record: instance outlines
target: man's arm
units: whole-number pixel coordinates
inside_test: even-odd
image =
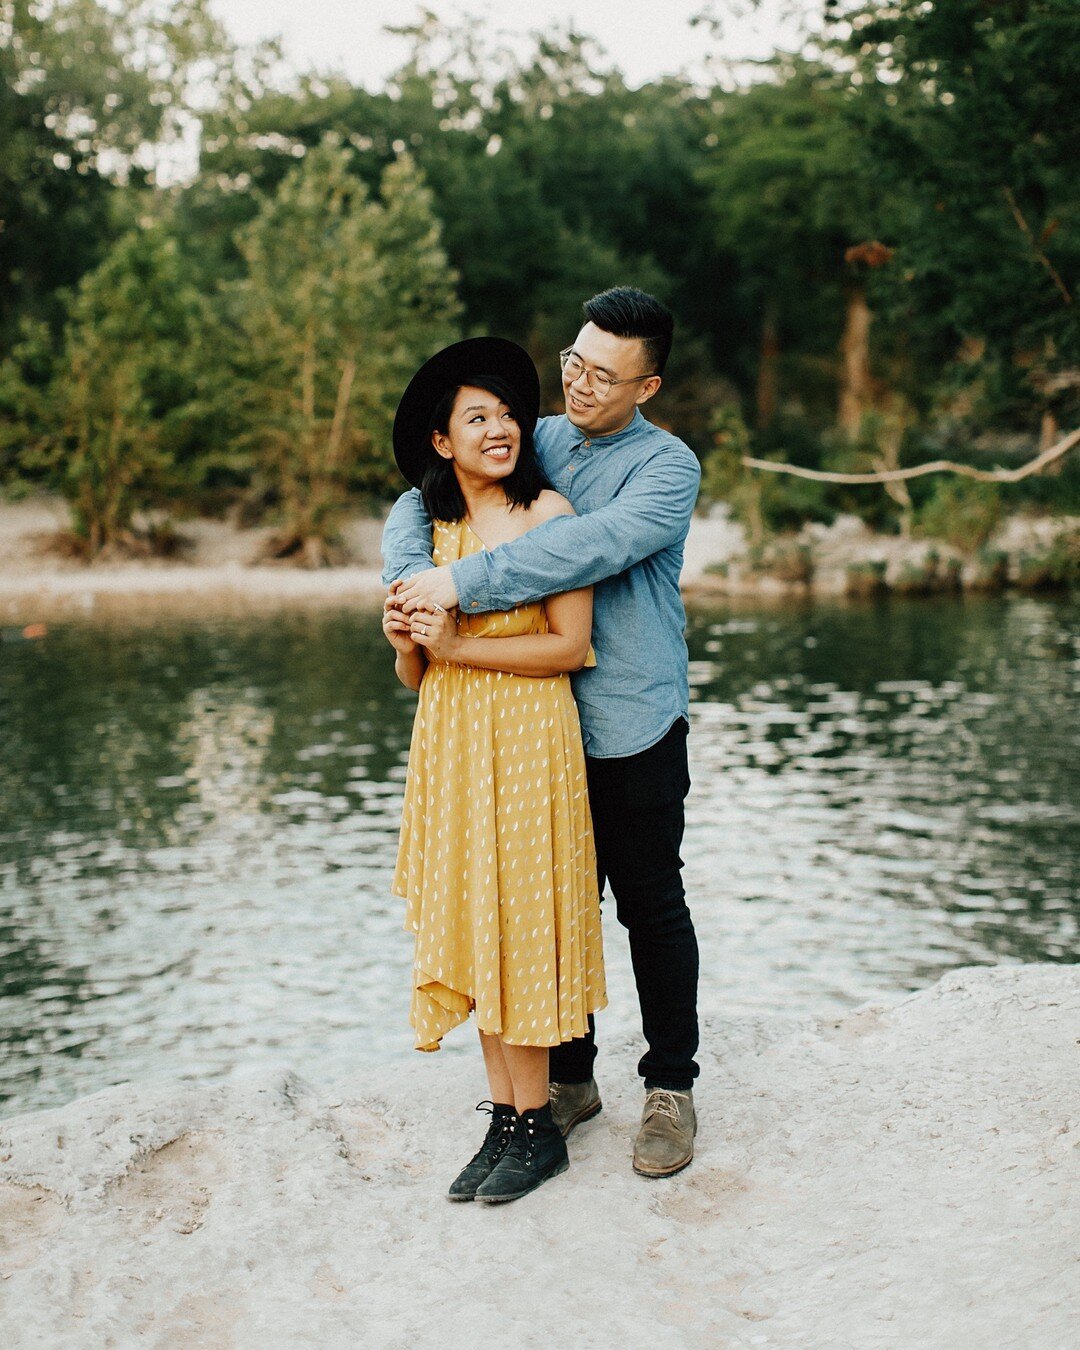
[[[385,523],[382,539],[383,570],[382,581],[388,587],[395,581],[432,567],[432,522],[424,506],[420,491],[411,488],[396,501]]]
[[[462,612],[501,611],[551,595],[583,588],[617,574],[654,553],[684,539],[698,494],[700,468],[688,450],[684,456],[660,455],[643,467],[608,505],[582,516],[560,516],[539,526],[517,540],[455,562],[448,568]]]

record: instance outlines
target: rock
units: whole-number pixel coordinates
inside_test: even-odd
[[[484,1093],[479,1061],[428,1056],[330,1088],[311,1085],[286,1070],[205,1084],[163,1080],[124,1086],[0,1124],[0,1338],[4,1346],[446,1346],[499,1344],[646,1347],[790,1347],[794,1350],[978,1346],[1055,1350],[1074,1341],[1080,1298],[1075,1262],[1080,1160],[1076,1073],[1080,970],[1052,965],[958,970],[924,993],[811,1022],[715,1019],[704,1027],[697,1158],[678,1178],[647,1183],[628,1167],[640,1100],[633,1044],[604,1047],[599,1069],[606,1110],[571,1139],[572,1170],[522,1202],[497,1209],[449,1205],[442,1192],[480,1138],[484,1120],[469,1109]]]

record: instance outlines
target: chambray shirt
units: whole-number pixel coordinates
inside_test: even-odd
[[[620,432],[590,440],[563,415],[540,420],[534,437],[540,464],[551,485],[570,501],[577,514],[546,521],[516,540],[456,561],[450,567],[462,612],[502,611],[555,594],[591,585],[595,587],[592,640],[597,666],[571,674],[587,754],[600,759],[634,755],[659,741],[679,717],[688,718],[688,656],[684,638],[685,614],[679,590],[684,544],[699,487],[700,468],[694,453],[679,439],[649,422],[638,409],[629,425]],[[426,569],[432,565],[431,521],[415,488],[398,499],[387,520],[383,536],[384,584]]]

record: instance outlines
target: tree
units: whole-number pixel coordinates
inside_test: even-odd
[[[82,273],[98,261],[113,232],[109,211],[111,186],[89,163],[87,158],[50,127],[48,103],[34,84],[21,87],[10,47],[0,44],[0,239],[0,350],[14,342],[21,318],[44,318],[59,326],[61,312],[53,297],[59,287],[75,285]]]
[[[701,97],[676,80],[631,91],[617,72],[604,69],[588,43],[571,33],[544,38],[522,60],[492,48],[482,32],[449,29],[428,16],[405,31],[413,51],[384,91],[369,92],[337,79],[306,78],[287,91],[268,91],[238,117],[227,111],[209,118],[200,180],[187,196],[201,236],[223,243],[233,222],[251,208],[249,184],[271,193],[300,156],[330,133],[354,150],[352,167],[374,193],[384,168],[407,150],[422,170],[443,228],[443,244],[458,275],[465,326],[514,338],[528,346],[557,391],[555,355],[581,324],[581,300],[616,281],[632,282],[658,293],[679,308],[683,325],[662,401],[675,383],[703,391],[710,371],[713,331],[726,330],[708,241],[703,189],[693,175],[702,154]],[[708,409],[697,410],[704,429]],[[704,333],[708,345],[690,340]]]
[[[134,511],[148,504],[171,463],[172,442],[180,435],[196,386],[189,356],[198,325],[200,299],[185,277],[176,244],[159,224],[133,229],[119,239],[99,265],[82,279],[74,296],[64,334],[63,349],[49,393],[45,435],[30,460],[45,464],[72,505],[74,529],[94,555],[129,541]]]
[[[1061,421],[1080,410],[1080,331],[1076,290],[1080,274],[1080,193],[1076,173],[1080,144],[1075,93],[1080,47],[1080,9],[1073,0],[895,0],[887,6],[830,0],[828,8],[841,50],[854,65],[849,109],[862,153],[861,172],[903,205],[893,225],[894,264],[883,274],[882,303],[889,305],[891,329],[911,333],[910,348],[921,352],[923,370],[937,377],[946,362],[952,377],[982,382],[982,416],[1003,417],[1018,425],[1049,415]],[[964,363],[956,360],[962,342],[971,356]],[[1053,426],[1046,428],[1044,444],[1053,439]]]
[[[346,487],[382,492],[397,479],[389,449],[394,406],[417,364],[455,335],[458,312],[454,274],[447,262],[429,192],[412,161],[405,155],[385,169],[378,201],[351,170],[351,153],[329,141],[307,154],[238,236],[247,274],[227,290],[236,330],[242,437],[279,499],[283,522],[282,552],[299,552],[309,564],[323,563]]]
[[[784,58],[776,63],[777,82],[757,84],[718,99],[711,138],[712,152],[700,175],[709,192],[709,217],[716,245],[735,256],[740,310],[760,337],[748,373],[755,382],[755,428],[767,431],[782,405],[782,370],[802,402],[823,421],[831,419],[849,384],[844,371],[866,363],[869,310],[863,288],[845,266],[845,252],[873,233],[881,207],[867,192],[843,110],[843,79],[821,65]],[[842,346],[850,360],[836,360]]]
[[[0,0],[0,26],[7,77],[15,89],[34,92],[45,112],[45,124],[95,169],[124,181],[131,175],[153,175],[156,148],[181,135],[196,103],[218,95],[234,81],[235,49],[205,0]]]

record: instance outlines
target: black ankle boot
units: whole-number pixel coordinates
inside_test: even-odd
[[[484,1140],[480,1149],[468,1164],[464,1167],[450,1187],[447,1197],[452,1201],[469,1201],[474,1199],[477,1188],[488,1177],[507,1151],[513,1139],[517,1117],[515,1109],[511,1106],[482,1101],[475,1109],[482,1111],[490,1107],[491,1120]]]
[[[553,1121],[549,1102],[540,1108],[523,1112],[517,1118],[517,1125],[512,1142],[501,1160],[475,1192],[475,1200],[491,1203],[500,1203],[520,1198],[551,1178],[567,1170],[569,1164],[565,1142],[559,1129]]]

